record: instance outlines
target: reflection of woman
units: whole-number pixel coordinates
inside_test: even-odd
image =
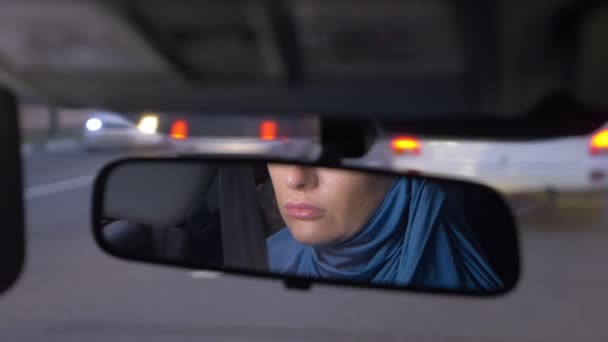
[[[337,278],[378,283],[459,289],[493,290],[501,288],[501,282],[488,264],[465,220],[462,206],[455,193],[448,192],[435,183],[423,179],[372,175],[360,172],[285,165],[270,164],[268,167],[281,214],[287,226],[266,240],[271,271],[323,278]]]

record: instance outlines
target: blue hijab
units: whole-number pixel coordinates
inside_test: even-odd
[[[268,256],[271,271],[309,277],[366,281],[378,284],[474,290],[495,290],[501,288],[502,283],[490,267],[465,219],[459,192],[448,192],[437,184],[424,179],[400,177],[389,188],[382,203],[362,230],[347,241],[321,246],[306,245],[295,241],[287,226],[267,239]]]

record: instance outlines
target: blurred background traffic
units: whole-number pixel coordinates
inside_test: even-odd
[[[299,159],[315,160],[322,153],[319,144],[321,136],[318,117],[312,114],[286,117],[277,115],[204,115],[149,112],[137,113],[119,113],[96,109],[59,109],[42,105],[25,104],[21,108],[21,125],[24,135],[22,149],[24,153],[41,150],[79,149],[91,153],[99,152],[142,151],[176,154],[210,153],[215,154],[270,155]],[[486,184],[506,194],[526,194],[535,193],[575,195],[597,194],[608,190],[608,123],[589,134],[548,139],[524,140],[508,140],[468,139],[448,137],[418,136],[413,132],[401,132],[377,123],[377,133],[368,144],[366,154],[357,158],[349,158],[348,162],[354,165],[383,168],[433,176],[458,178]]]

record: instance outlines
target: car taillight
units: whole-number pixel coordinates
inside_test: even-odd
[[[277,137],[277,123],[274,121],[270,120],[266,120],[261,123],[259,129],[259,134],[261,139],[264,140],[275,140]]]
[[[394,137],[391,142],[391,148],[394,153],[399,154],[412,154],[416,155],[420,154],[420,143],[416,138],[412,137]]]
[[[590,153],[593,155],[608,154],[608,129],[603,129],[605,130],[600,131],[592,136],[590,142]]]
[[[186,139],[188,136],[188,125],[186,121],[184,120],[176,120],[172,125],[170,132],[170,136],[175,139]]]

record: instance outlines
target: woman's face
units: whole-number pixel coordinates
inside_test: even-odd
[[[389,176],[385,176],[362,172],[323,168],[308,167],[280,164],[267,164],[281,214],[295,239],[302,243],[313,245],[320,245],[344,241],[353,236],[362,229],[381,203],[394,178]]]

